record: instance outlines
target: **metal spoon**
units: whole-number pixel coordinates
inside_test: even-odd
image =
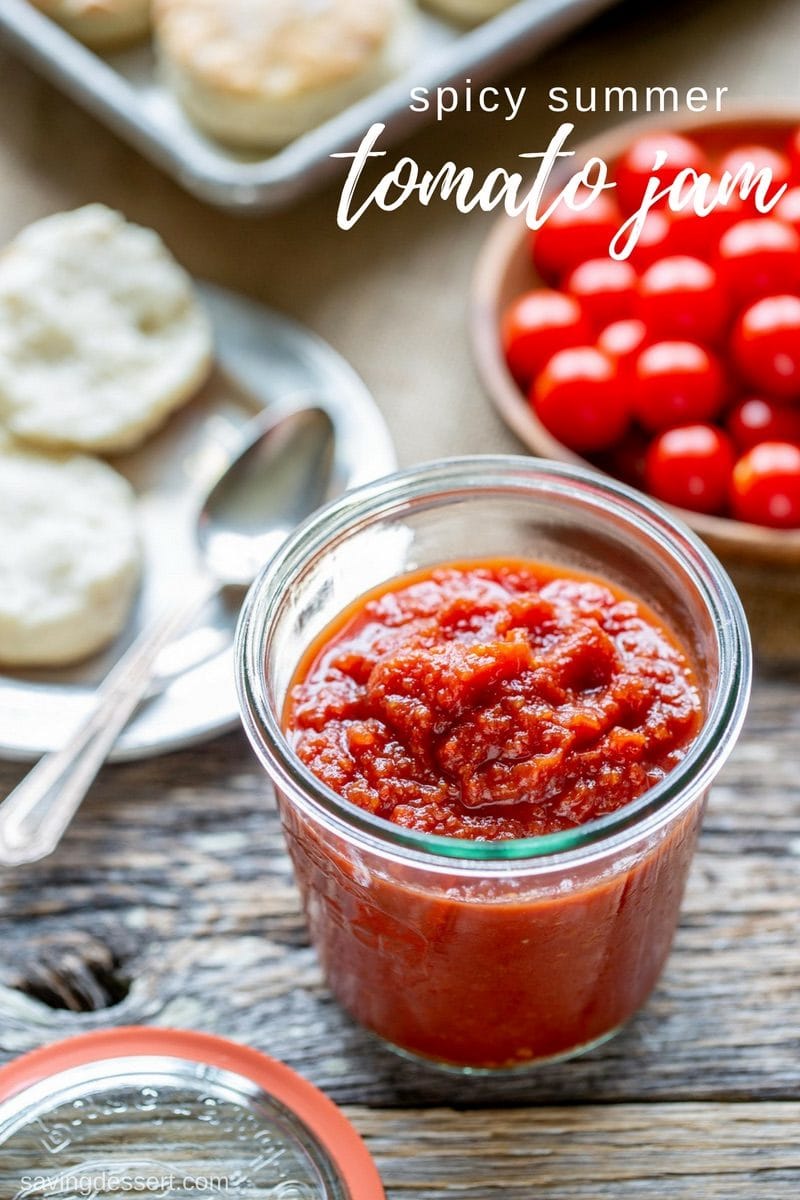
[[[206,496],[197,518],[197,539],[203,571],[183,602],[147,627],[99,685],[93,710],[63,747],[44,756],[0,805],[0,865],[14,866],[38,861],[54,851],[119,735],[148,690],[157,656],[218,592],[228,587],[245,588],[292,529],[327,498],[333,470],[334,427],[329,414],[321,407],[283,406],[271,409],[248,428],[245,444]]]

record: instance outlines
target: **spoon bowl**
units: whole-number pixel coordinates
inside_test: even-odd
[[[205,566],[221,585],[248,587],[269,557],[296,526],[330,496],[334,460],[335,432],[331,417],[321,406],[291,409],[278,419],[271,410],[248,425],[242,448],[209,491],[200,510],[197,523],[198,548]],[[269,514],[269,526],[265,529],[265,514]]]

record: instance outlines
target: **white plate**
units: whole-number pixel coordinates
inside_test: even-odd
[[[187,579],[196,571],[195,513],[209,485],[224,466],[247,421],[269,404],[305,395],[329,410],[336,429],[334,487],[340,491],[391,471],[397,463],[386,426],[363,382],[335,351],[312,333],[255,303],[208,284],[200,288],[215,329],[218,369],[200,395],[139,451],[112,460],[135,486],[139,500],[144,557],[142,593],[125,634],[105,653],[74,669],[0,676],[0,757],[28,761],[64,743],[75,724],[89,712],[95,686],[147,621],[185,593]],[[233,727],[238,720],[231,645],[237,611],[217,600],[201,615],[194,629],[170,648],[159,664],[161,679],[119,739],[111,757],[119,761],[147,757],[208,739]]]

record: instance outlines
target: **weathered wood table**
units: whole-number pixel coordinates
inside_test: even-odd
[[[196,750],[105,771],[59,853],[45,864],[0,877],[0,1059],[60,1037],[117,1023],[143,1022],[208,1029],[249,1043],[291,1064],[344,1106],[371,1146],[392,1200],[634,1198],[779,1200],[800,1195],[800,587],[795,579],[739,575],[759,644],[759,673],[746,732],[712,799],[673,955],[651,1004],[619,1038],[584,1059],[508,1082],[461,1081],[413,1067],[380,1049],[342,1014],[325,989],[304,929],[270,791],[238,732]],[[99,198],[158,228],[190,269],[297,315],[337,345],[362,372],[388,417],[404,463],[442,453],[516,448],[486,404],[469,361],[463,310],[471,267],[487,224],[441,207],[367,219],[347,236],[334,228],[335,188],[280,216],[249,221],[222,216],[194,202],[12,59],[0,58],[0,240],[43,213]],[[522,75],[534,98],[556,83],[729,85],[732,98],[791,96],[797,90],[797,0],[677,1],[663,6],[629,3]],[[432,165],[460,152],[481,169],[548,142],[554,118],[533,99],[525,129],[457,118],[415,137],[412,153]],[[7,764],[0,772],[4,791],[15,783],[21,769]],[[583,121],[586,133],[610,119],[603,115]]]

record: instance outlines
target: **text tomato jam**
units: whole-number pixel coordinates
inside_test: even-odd
[[[567,830],[623,806],[658,781],[683,757],[701,725],[701,702],[687,655],[648,608],[605,582],[530,562],[505,560],[444,566],[402,578],[352,604],[309,648],[289,690],[284,715],[285,730],[297,754],[318,778],[353,804],[406,829],[453,838],[495,841]],[[397,1047],[434,1060],[474,1068],[512,1067],[574,1052],[614,1032],[645,1001],[660,974],[670,946],[702,810],[695,804],[660,835],[635,845],[627,856],[541,872],[536,878],[463,875],[455,864],[426,871],[355,848],[309,823],[295,807],[282,808],[287,836],[314,940],[333,991],[355,1017]]]
[[[290,692],[285,721],[298,756],[326,784],[350,802],[399,825],[439,836],[488,840],[529,837],[564,830],[616,810],[658,782],[678,763],[701,724],[700,700],[686,656],[649,610],[605,583],[526,561],[450,565],[407,578],[356,603],[311,649]]]

